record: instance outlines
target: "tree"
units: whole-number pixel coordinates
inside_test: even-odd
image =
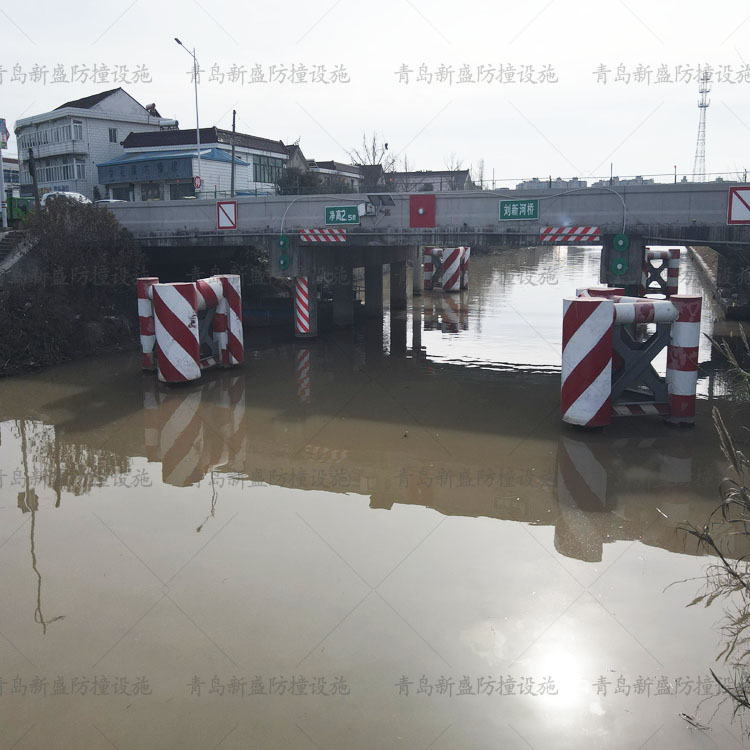
[[[396,161],[396,157],[389,152],[388,143],[383,141],[382,137],[373,132],[372,136],[368,138],[367,133],[363,134],[361,147],[354,147],[347,152],[353,164],[359,166],[380,166],[384,172],[391,172],[395,170]]]
[[[480,189],[484,189],[485,163],[483,157],[478,162],[475,170],[472,170],[472,181],[478,185]]]
[[[457,158],[455,152],[451,152],[451,154],[444,158],[444,163],[447,170],[452,171],[458,171],[463,169],[463,164],[462,160]]]
[[[311,172],[304,172],[297,168],[288,168],[283,170],[282,174],[277,183],[278,190],[280,195],[305,194],[314,194],[320,192],[320,183],[317,175]]]

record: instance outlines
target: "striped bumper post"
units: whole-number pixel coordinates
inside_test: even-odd
[[[219,276],[224,304],[219,306],[217,311],[226,315],[226,345],[221,351],[221,364],[225,367],[230,367],[242,363],[244,359],[244,342],[242,325],[241,276],[234,274]]]
[[[311,401],[311,379],[310,375],[311,359],[311,354],[310,349],[305,348],[297,350],[295,357],[295,371],[297,383],[297,393],[300,403],[305,405],[309,405]]]
[[[459,291],[460,285],[460,265],[462,250],[459,246],[455,248],[446,248],[443,252],[443,292],[452,292]]]
[[[469,269],[471,249],[470,247],[463,247],[460,263],[460,289],[464,290],[469,288]]]
[[[610,300],[590,298],[565,298],[563,302],[563,338],[561,404],[562,420],[570,424],[589,427],[597,427],[609,424],[611,407],[610,398],[611,393],[614,303]]]
[[[689,425],[694,424],[695,418],[698,359],[698,351],[700,340],[700,327],[702,300],[701,296],[673,295],[670,301],[678,311],[677,321],[672,324],[671,338],[667,353],[667,370],[666,377],[670,408],[669,423]]]
[[[540,241],[544,243],[567,244],[565,245],[595,242],[600,242],[601,238],[600,227],[596,226],[559,226],[557,227],[542,227],[540,230]]]
[[[140,337],[142,352],[142,370],[152,371],[156,369],[155,352],[155,326],[151,287],[159,282],[159,277],[145,277],[137,279],[137,293]]]
[[[315,336],[317,332],[315,324],[315,313],[314,306],[318,302],[315,298],[315,288],[314,283],[310,284],[310,276],[297,276],[295,283],[295,336],[305,338]]]
[[[152,289],[153,303],[155,318],[155,332],[158,376],[161,381],[169,383],[179,383],[198,379],[201,375],[197,308],[198,304],[196,286],[192,283],[176,283],[172,284],[153,284]]]
[[[203,391],[195,390],[187,394],[177,392],[168,394],[160,407],[159,414],[161,422],[160,439],[160,459],[162,463],[162,479],[165,484],[180,487],[187,487],[201,480],[206,473],[202,468],[202,456],[205,450],[203,420],[200,412]]]

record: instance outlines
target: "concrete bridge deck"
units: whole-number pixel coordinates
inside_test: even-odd
[[[435,226],[416,227],[409,208],[414,197],[432,195],[423,193],[373,193],[299,196],[237,197],[237,229],[218,230],[216,200],[189,200],[115,204],[110,209],[124,227],[130,230],[144,247],[165,247],[243,245],[275,241],[281,233],[296,237],[300,229],[325,227],[325,207],[373,203],[375,214],[362,216],[359,225],[347,226],[347,246],[372,245],[464,244],[473,246],[537,244],[542,226],[599,226],[603,235],[621,233],[638,235],[650,243],[711,243],[717,250],[750,243],[750,226],[731,226],[727,223],[729,188],[743,183],[689,183],[583,188],[569,190],[448,192],[435,194]],[[500,220],[500,200],[539,201],[538,219]]]

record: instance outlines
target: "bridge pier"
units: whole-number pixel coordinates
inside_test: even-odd
[[[406,261],[401,261],[390,264],[390,310],[405,310],[407,307],[407,274]]]
[[[417,246],[415,250],[413,258],[412,293],[413,298],[423,295],[424,279],[424,273],[422,263],[422,250],[421,246]]]
[[[336,272],[336,276],[333,289],[333,321],[336,326],[353,325],[354,317],[353,282],[353,275],[349,269],[345,268],[339,268]]]
[[[390,321],[390,352],[391,356],[400,357],[405,357],[407,353],[407,317],[405,313],[395,311],[391,308]]]
[[[365,265],[365,315],[368,317],[382,317],[383,311],[383,268],[381,264]]]

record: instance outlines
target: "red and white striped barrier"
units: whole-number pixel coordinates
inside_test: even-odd
[[[311,377],[310,373],[311,365],[311,353],[309,349],[306,348],[297,350],[295,357],[295,367],[297,382],[297,393],[300,402],[305,405],[310,404],[311,398]]]
[[[347,233],[345,229],[338,229],[334,228],[322,229],[310,228],[312,229],[300,229],[300,241],[310,243],[333,242],[345,242],[347,238]]]
[[[695,419],[698,357],[702,297],[674,295],[668,300],[649,300],[617,294],[621,289],[591,289],[580,290],[578,298],[564,300],[562,383],[562,419],[571,424],[593,427],[607,425],[611,416],[660,415],[675,424],[692,424]],[[642,363],[646,350],[624,331],[620,351],[615,351],[612,326],[631,326],[649,323],[670,325],[670,341],[667,351],[667,379],[660,379],[651,366],[648,375]],[[631,390],[639,383],[646,383],[653,393],[650,401],[641,390]],[[615,391],[623,396],[613,402],[611,398],[613,381],[619,384]],[[660,351],[652,347],[648,356],[652,359]],[[630,402],[624,397],[630,392]]]
[[[443,285],[443,292],[452,292],[459,291],[460,287],[461,263],[463,248],[457,247],[455,248],[447,248],[443,250],[443,270],[442,275]]]
[[[610,300],[582,297],[563,300],[563,338],[561,404],[562,418],[567,423],[590,427],[604,426],[609,423],[611,407],[610,400],[611,389],[613,341],[612,335],[614,303]]]
[[[702,300],[700,296],[674,295],[669,300],[677,309],[678,313],[677,321],[672,324],[670,345],[667,350],[667,370],[666,377],[670,402],[670,413],[668,421],[674,424],[690,424],[695,421],[698,357]]]
[[[663,294],[668,298],[678,293],[679,273],[681,258],[680,248],[658,249],[647,249],[645,252],[639,293],[641,297],[647,294]]]
[[[568,226],[566,227],[542,227],[540,230],[540,239],[542,243],[577,244],[600,241],[600,227],[596,226]]]
[[[308,276],[297,276],[295,283],[295,331],[297,335],[309,335],[311,330],[310,323],[310,306]]]
[[[441,301],[442,305],[442,329],[444,333],[459,333],[460,315],[459,306],[452,296],[447,297],[443,297]]]
[[[143,369],[152,369],[154,350],[156,355],[155,362],[159,380],[169,383],[187,382],[200,378],[202,370],[220,364],[226,368],[240,363],[244,360],[240,279],[239,275],[222,275],[193,282],[161,283],[155,277],[139,279],[137,283]],[[148,333],[153,324],[153,337]]]
[[[463,247],[462,250],[460,274],[460,289],[464,290],[469,288],[469,271],[471,248],[469,247]]]
[[[142,370],[156,370],[155,349],[155,325],[151,288],[154,284],[159,282],[158,277],[145,277],[137,279],[137,289],[139,324],[142,353]]]

